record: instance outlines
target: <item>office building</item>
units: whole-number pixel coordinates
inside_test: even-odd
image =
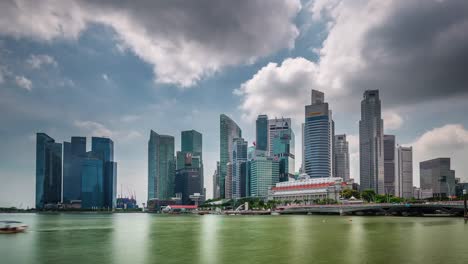
[[[423,198],[428,198],[429,192],[435,198],[454,196],[455,194],[455,171],[450,169],[451,163],[450,158],[437,158],[430,160],[420,162],[420,184],[421,192],[423,191],[427,194],[421,195],[425,197]]]
[[[187,131],[182,131],[181,134],[181,151],[184,152],[190,152],[201,157],[202,157],[202,135],[200,132],[193,130],[189,130]]]
[[[220,193],[219,178],[219,171],[220,163],[218,160],[217,163],[215,171],[213,175],[213,194],[212,198],[215,198],[220,197]]]
[[[204,196],[203,183],[202,177],[200,173],[201,172],[199,168],[187,167],[177,170],[175,180],[175,193],[177,197],[181,197],[181,202],[186,205],[195,203],[191,198],[195,196]]]
[[[174,155],[174,136],[160,135],[151,129],[148,145],[148,200],[152,199],[167,200],[171,199],[174,195],[174,189],[175,171],[176,167]]]
[[[245,165],[247,161],[247,151],[248,143],[242,138],[237,138],[233,140],[233,149],[232,172],[232,198],[239,199],[237,198],[245,197],[246,181],[246,174]]]
[[[88,156],[81,159],[81,208],[90,209],[105,208],[104,177],[104,161],[96,156],[95,157],[91,151],[87,153]]]
[[[268,146],[269,148],[268,141],[268,123],[269,123],[267,115],[259,115],[256,121],[256,140],[255,145],[258,150],[268,151]]]
[[[61,202],[62,194],[62,144],[54,142],[55,140],[44,133],[36,133],[36,170],[35,203],[36,209],[43,209],[51,206],[55,206]]]
[[[386,194],[395,195],[395,183],[397,171],[396,166],[397,166],[396,159],[397,154],[396,153],[396,143],[394,135],[384,135],[383,141],[384,143],[384,193]]]
[[[324,99],[324,95],[321,91],[312,90],[312,104],[305,106],[304,144],[304,171],[312,178],[316,178],[331,177],[333,172],[333,151],[334,129],[334,124],[332,118],[332,112]]]
[[[81,159],[85,157],[86,153],[86,137],[72,137],[70,142],[64,142],[63,145],[63,203],[66,204],[73,202],[81,201]]]
[[[249,162],[248,165],[249,166],[248,170],[250,182],[250,196],[266,198],[268,196],[268,192],[269,188],[273,187],[279,180],[279,162],[270,157],[257,157]]]
[[[359,121],[360,155],[360,186],[361,190],[371,189],[380,194],[385,194],[384,183],[384,158],[383,131],[384,123],[381,117],[381,103],[378,90],[367,90],[364,94],[363,99],[361,102],[361,120]]]
[[[412,147],[408,147],[398,146],[397,151],[397,175],[395,181],[395,187],[396,191],[395,195],[407,199],[411,198],[413,197],[418,198],[421,196],[418,189],[418,196],[414,196],[413,181],[413,164],[412,151]]]
[[[287,181],[291,178],[294,178],[295,168],[295,136],[293,131],[291,127],[287,128],[289,129],[284,129],[276,133],[272,139],[272,152],[273,158],[279,162],[279,182]]]
[[[220,157],[219,184],[220,194],[218,198],[225,198],[225,186],[227,171],[227,163],[232,162],[232,143],[234,138],[241,138],[242,134],[241,130],[237,124],[231,119],[227,116],[221,113],[220,118]]]
[[[232,163],[230,162],[228,162],[226,168],[227,169],[225,179],[225,183],[224,185],[225,189],[225,193],[224,191],[225,197],[223,198],[229,199],[233,198],[232,195]]]
[[[281,132],[286,131],[290,134],[292,124],[291,122],[291,118],[276,118],[274,119],[270,119],[268,122],[268,148],[267,152],[269,156],[273,156],[273,144],[274,138],[278,137],[278,136]],[[261,149],[256,149],[259,151],[264,151]]]
[[[350,180],[350,172],[349,149],[349,145],[345,134],[340,135],[336,135],[334,142],[334,177],[342,178],[346,182]]]

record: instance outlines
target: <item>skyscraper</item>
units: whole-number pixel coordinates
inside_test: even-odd
[[[332,112],[329,108],[329,104],[325,102],[323,93],[316,90],[312,90],[312,104],[305,106],[304,144],[304,161],[303,161],[305,173],[314,178],[327,177],[331,177],[333,172],[333,151],[334,129],[334,124],[332,118]]]
[[[174,137],[166,135],[160,135],[152,130],[150,132],[150,138],[148,144],[148,200],[153,199],[167,200],[173,197],[174,193],[175,167],[174,148]]]
[[[114,157],[114,144],[112,140],[108,138],[100,137],[92,137],[92,151],[96,157],[104,161],[113,161]]]
[[[104,161],[96,156],[93,156],[93,152],[89,152],[87,157],[83,158],[81,161],[81,208],[92,209],[97,208],[101,208],[105,207],[104,179]]]
[[[232,161],[232,143],[234,138],[241,138],[242,134],[241,130],[237,124],[231,119],[227,116],[221,113],[220,118],[220,161],[219,180],[220,198],[225,198],[225,180],[227,173],[227,163]]]
[[[116,208],[117,182],[117,165],[114,161],[114,143],[111,139],[102,137],[92,137],[92,150],[93,156],[103,161],[103,176],[104,182],[103,186],[104,192],[104,198],[103,203],[106,208]]]
[[[421,192],[432,193],[431,197],[446,197],[455,195],[455,171],[450,169],[450,165],[451,161],[450,158],[437,158],[430,160],[420,162],[420,180]]]
[[[190,130],[186,131],[182,131],[181,134],[181,151],[184,152],[190,152],[196,155],[201,156],[202,156],[202,135],[200,132],[193,130]]]
[[[395,186],[396,172],[397,174],[396,167],[396,143],[394,135],[385,135],[383,140],[384,144],[384,190],[385,194],[395,195]]]
[[[256,148],[259,150],[267,151],[268,149],[268,116],[266,115],[259,115],[256,121]]]
[[[363,190],[368,189],[372,189],[379,194],[385,194],[384,183],[384,158],[383,131],[384,123],[381,117],[381,103],[378,90],[368,90],[364,92],[363,100],[361,102],[361,119],[359,123],[360,151],[360,188]]]
[[[270,157],[258,157],[248,162],[249,166],[248,171],[249,171],[250,187],[250,196],[261,197],[267,197],[269,188],[274,186],[279,180],[279,162]]]
[[[247,160],[247,151],[248,143],[242,138],[237,138],[233,140],[233,150],[232,173],[232,198],[241,198],[243,192],[245,195],[245,189],[246,187],[245,182],[246,176],[244,167]]]
[[[397,159],[398,169],[397,176],[395,180],[395,194],[396,196],[408,199],[414,197],[413,190],[413,166],[412,151],[412,147],[408,147],[398,146],[397,151]]]
[[[276,134],[272,140],[273,141],[272,148],[272,153],[275,160],[278,160],[279,164],[279,181],[287,181],[294,176],[295,170],[295,136],[293,131],[291,127],[287,128],[280,131]]]
[[[217,163],[215,171],[213,175],[213,198],[221,197],[220,196],[219,177],[220,163],[218,160]]]
[[[289,118],[277,118],[273,119],[268,120],[268,154],[273,157],[273,142],[274,138],[278,136],[282,131],[287,131],[287,133],[290,133],[291,129],[291,119]],[[258,152],[263,150],[257,148]]]
[[[224,188],[225,187],[224,193],[225,197],[223,198],[229,199],[233,198],[232,195],[232,163],[230,162],[228,162],[226,166],[227,171],[226,172]]]
[[[64,142],[63,145],[63,203],[68,203],[72,201],[76,201],[81,200],[81,160],[86,154],[86,137],[72,137],[71,142]]]
[[[55,143],[55,140],[44,133],[37,133],[36,138],[36,195],[35,199],[36,209],[42,209],[49,205],[56,205],[61,202],[62,194],[62,144],[58,143]]]
[[[349,151],[349,145],[345,134],[340,135],[335,135],[334,146],[334,177],[338,177],[342,178],[345,182],[350,180],[350,174]]]

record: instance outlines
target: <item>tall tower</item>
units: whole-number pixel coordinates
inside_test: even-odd
[[[35,199],[36,209],[41,209],[49,204],[56,205],[61,202],[62,194],[62,144],[58,143],[55,143],[55,140],[44,133],[37,133],[36,138],[36,201]]]
[[[332,117],[332,113],[324,99],[324,94],[321,92],[316,90],[312,90],[312,104],[305,106],[304,144],[304,161],[303,161],[305,173],[313,178],[326,177],[331,177],[333,172],[333,151],[334,129],[334,123]]]
[[[335,136],[334,147],[334,177],[339,177],[346,181],[350,181],[350,174],[349,151],[349,145],[345,134]]]
[[[384,144],[384,190],[385,194],[395,195],[395,183],[397,170],[396,167],[396,141],[394,135],[385,135],[383,140]]]
[[[246,174],[245,165],[247,161],[247,151],[248,143],[242,138],[237,138],[233,140],[233,150],[232,173],[232,198],[238,198],[245,197],[246,181]]]
[[[258,150],[267,151],[268,149],[268,116],[266,115],[259,115],[256,121],[256,149]]]
[[[398,146],[397,150],[398,168],[397,176],[395,182],[396,196],[408,199],[413,197],[413,164],[412,151],[412,147],[408,147]]]
[[[274,146],[273,148],[274,139],[278,137],[282,132],[291,133],[291,118],[277,118],[273,119],[268,120],[268,153],[270,156],[274,156],[273,150]]]
[[[232,163],[232,151],[233,139],[242,137],[242,132],[238,125],[231,119],[227,116],[221,113],[220,118],[220,155],[219,178],[219,183],[220,197],[215,198],[225,198],[225,179],[226,179],[228,163]]]
[[[384,157],[383,132],[384,122],[381,117],[381,103],[378,90],[368,90],[364,92],[363,100],[361,102],[361,119],[359,123],[360,151],[360,185],[362,190],[368,189],[372,189],[379,194],[385,194],[384,183]]]
[[[174,150],[174,136],[160,135],[152,130],[151,129],[148,145],[148,200],[155,198],[162,200],[170,199],[174,194],[175,167]]]

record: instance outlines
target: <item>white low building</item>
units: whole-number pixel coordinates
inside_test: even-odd
[[[344,182],[342,178],[334,177],[327,177],[323,178],[309,178],[292,181],[275,183],[277,184],[269,190],[269,200],[288,201],[300,200],[312,202],[319,199],[328,199],[339,200],[341,191],[345,189],[352,189],[353,181]]]

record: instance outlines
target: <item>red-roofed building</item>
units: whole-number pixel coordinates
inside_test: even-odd
[[[282,201],[307,200],[311,202],[318,199],[328,199],[339,200],[341,191],[345,189],[352,189],[353,181],[345,182],[341,178],[331,177],[324,178],[312,178],[278,183],[269,190],[269,199]]]

